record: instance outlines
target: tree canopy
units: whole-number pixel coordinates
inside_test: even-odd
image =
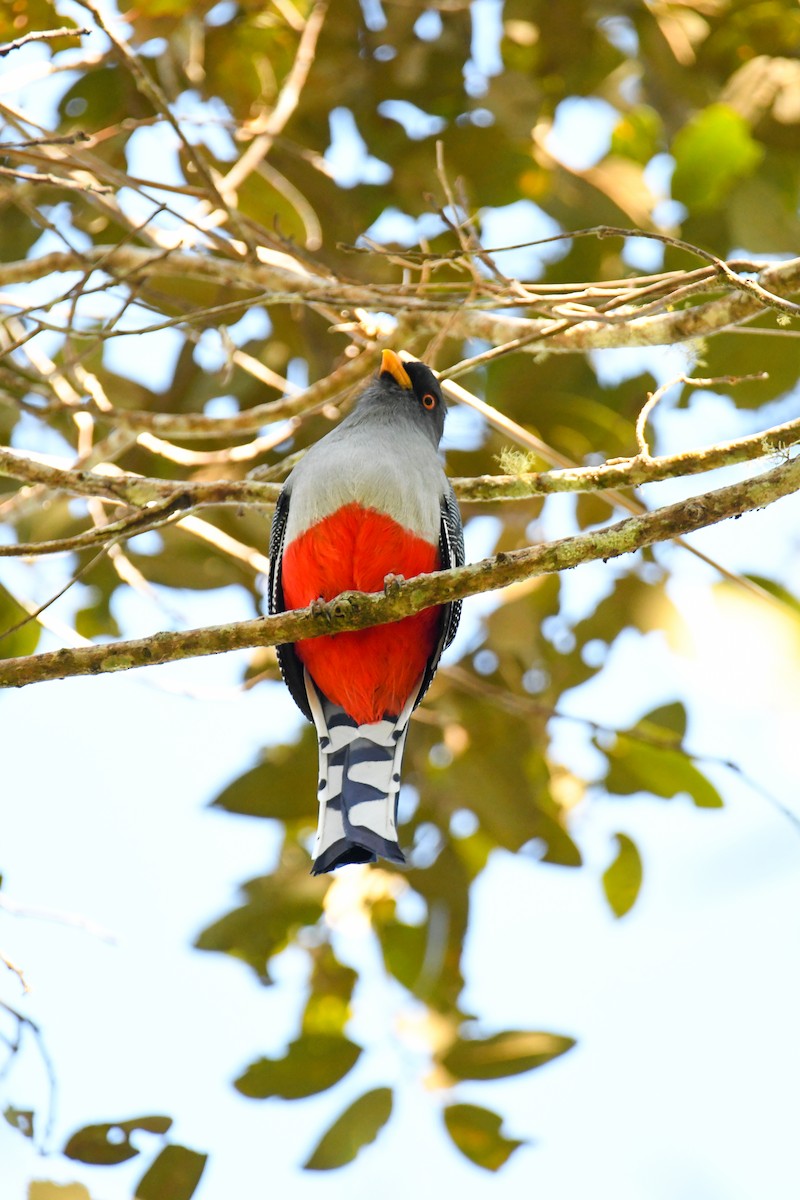
[[[740,595],[779,623],[798,619],[790,546],[775,545],[768,570],[742,572],[690,539],[699,530],[800,492],[797,318],[800,314],[800,9],[780,0],[634,3],[498,0],[139,1],[131,10],[24,0],[0,12],[0,314],[0,683],[7,714],[20,687],[242,649],[241,694],[274,709],[284,704],[273,645],[333,629],[357,628],[456,597],[484,596],[442,669],[408,739],[400,817],[410,868],[353,869],[349,884],[309,876],[309,844],[316,818],[316,751],[310,726],[283,742],[270,737],[212,801],[218,811],[268,822],[280,846],[274,863],[243,883],[238,903],[198,932],[197,949],[239,959],[267,989],[287,949],[302,957],[308,977],[294,1031],[280,1053],[260,1054],[230,1071],[237,1093],[253,1100],[302,1100],[337,1086],[368,1056],[350,1027],[362,973],[342,953],[334,913],[341,892],[368,923],[382,971],[425,1021],[425,1069],[442,1096],[440,1133],[470,1163],[496,1173],[528,1139],[511,1137],[493,1103],[492,1081],[530,1073],[570,1052],[581,1030],[529,1028],[493,1028],[464,1004],[464,951],[476,890],[488,865],[503,853],[596,875],[598,900],[622,919],[634,906],[647,873],[622,811],[603,866],[587,861],[575,818],[600,797],[688,798],[699,810],[723,807],[740,764],[710,764],[686,736],[692,713],[679,693],[653,706],[641,678],[626,679],[631,722],[572,716],[569,697],[586,683],[601,697],[616,647],[666,630],[675,655],[685,617],[671,584],[699,557],[703,589]],[[347,596],[319,611],[263,619],[268,517],[289,467],[350,405],[388,346],[421,358],[440,372],[451,407],[444,447],[475,560],[466,567],[404,583],[386,596]],[[22,1135],[73,1160],[75,1189],[32,1183],[30,1200],[85,1200],[96,1179],[79,1164],[114,1165],[139,1157],[142,1132],[160,1140],[132,1185],[140,1200],[211,1196],[203,1169],[215,1146],[188,1148],[170,1134],[178,1114],[120,1117],[103,1111],[56,1143],[45,1112],[16,1098],[12,1071],[5,1119]],[[303,1164],[309,1172],[344,1167],[390,1123],[403,1082],[369,1074]],[[22,1055],[22,1037],[48,1038],[11,993],[26,964],[6,957],[0,1000],[9,1031],[9,1064]],[[218,619],[189,629],[171,617],[172,596],[220,594]],[[123,597],[133,590],[150,604],[148,629],[126,625]],[[570,758],[557,737],[572,722],[585,754]],[[736,536],[759,540],[760,512]],[[227,604],[228,588],[244,599],[249,619]],[[696,398],[716,397],[712,428]]]

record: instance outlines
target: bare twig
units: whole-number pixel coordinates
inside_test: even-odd
[[[653,461],[645,435],[646,425],[655,408],[662,398],[675,386],[681,383],[697,387],[710,387],[720,385],[734,385],[741,382],[760,381],[768,379],[766,371],[742,376],[727,375],[710,378],[694,378],[681,374],[663,384],[649,395],[636,420],[635,432],[640,458]]]
[[[54,554],[79,551],[102,544],[110,543],[122,537],[127,539],[143,532],[157,528],[184,513],[188,506],[183,498],[177,497],[159,506],[153,505],[128,517],[64,538],[44,540],[37,542],[0,545],[0,557],[37,557]]]
[[[87,27],[62,27],[50,30],[32,31],[13,41],[0,45],[0,57],[4,57],[27,44],[36,41],[46,41],[69,37],[77,37],[91,33]]]
[[[118,940],[117,936],[106,928],[82,915],[51,908],[25,904],[0,893],[0,908],[15,917],[50,922],[80,930],[108,944],[116,944]]]
[[[21,180],[28,183],[40,183],[62,187],[83,192],[110,193],[114,189],[90,182],[82,182],[49,173],[38,173],[4,167],[0,167],[0,175]]]
[[[44,1130],[37,1146],[41,1152],[45,1149],[49,1141],[55,1119],[57,1088],[56,1074],[39,1025],[31,1019],[4,1001],[0,1000],[0,1007],[17,1022],[17,1035],[15,1041],[10,1044],[11,1053],[16,1054],[21,1047],[23,1033],[28,1030],[33,1038],[46,1075],[49,1091],[49,1101]]]
[[[0,950],[0,962],[9,970],[17,976],[24,995],[29,993],[30,989],[23,971],[19,966],[10,959]]]
[[[113,540],[72,574],[66,583],[55,593],[33,611],[28,613],[25,617],[6,629],[0,631],[0,643],[33,621],[37,620],[47,609],[59,599],[93,568],[110,550],[113,544]]]
[[[262,128],[243,154],[220,181],[219,190],[229,204],[235,204],[236,191],[250,174],[257,169],[268,154],[277,136],[282,132],[296,108],[315,56],[317,42],[326,16],[328,5],[327,0],[317,0],[305,22],[292,66],[283,83],[274,108],[264,120]]]

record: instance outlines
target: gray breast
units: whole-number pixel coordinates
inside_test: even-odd
[[[287,544],[311,526],[346,504],[354,502],[387,514],[403,526],[431,543],[437,543],[440,535],[440,499],[446,488],[444,472],[429,438],[412,426],[404,429],[376,429],[365,423],[341,426],[312,447],[291,473],[286,485],[291,495],[286,534]]]

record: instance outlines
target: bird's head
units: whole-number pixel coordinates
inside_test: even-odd
[[[439,382],[430,368],[418,361],[403,362],[393,350],[383,350],[377,383],[382,395],[386,399],[403,405],[405,410],[412,413],[415,420],[425,426],[437,447],[443,433],[446,405]]]

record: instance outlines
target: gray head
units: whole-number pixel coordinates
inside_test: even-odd
[[[361,396],[355,415],[366,410],[373,412],[381,411],[384,416],[413,421],[416,426],[424,430],[437,448],[443,434],[446,406],[440,386],[433,372],[421,362],[403,362],[396,353],[390,350],[383,350],[379,375]]]

